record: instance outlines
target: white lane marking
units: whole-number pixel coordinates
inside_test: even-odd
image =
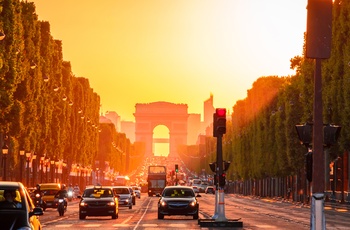
[[[148,209],[152,199],[149,199],[149,201],[145,210],[139,221],[137,223],[133,229],[134,230],[136,230],[141,221],[144,217]]]
[[[129,217],[122,222],[122,224],[126,224],[133,216],[133,215]]]

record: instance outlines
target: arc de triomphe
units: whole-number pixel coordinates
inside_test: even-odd
[[[177,157],[177,145],[187,145],[188,108],[187,104],[177,104],[166,102],[159,101],[161,102],[145,103],[146,104],[137,103],[134,115],[135,117],[135,141],[140,142],[144,142],[145,144],[146,155],[152,155],[154,154],[152,149],[154,140],[153,139],[153,129],[159,125],[165,125],[169,130],[169,140],[165,141],[169,143],[169,157]]]

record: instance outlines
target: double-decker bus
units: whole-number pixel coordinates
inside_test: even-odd
[[[167,184],[167,177],[166,166],[162,166],[154,165],[148,167],[148,176],[147,180],[148,184],[148,196],[152,196],[158,194],[156,193],[161,193]]]

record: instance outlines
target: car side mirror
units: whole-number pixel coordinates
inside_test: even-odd
[[[33,216],[34,215],[39,216],[44,214],[43,211],[44,210],[40,207],[36,207],[32,210],[34,211],[29,212],[29,216]]]

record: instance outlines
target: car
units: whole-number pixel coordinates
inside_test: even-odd
[[[215,188],[212,186],[207,186],[205,190],[206,195],[207,194],[210,193],[211,194],[215,194]]]
[[[129,209],[132,209],[133,204],[132,201],[132,195],[130,194],[129,187],[127,186],[112,186],[113,191],[116,196],[118,196],[118,201],[119,207],[129,207]]]
[[[35,206],[28,192],[25,188],[21,182],[7,181],[0,181],[0,217],[1,229],[31,229],[35,230],[42,229],[42,226],[39,219],[39,216],[43,215],[43,209],[40,207],[35,207]],[[7,202],[5,198],[8,193],[11,193],[14,201],[12,205],[8,205],[8,200]]]
[[[132,187],[128,187],[129,190],[131,195],[132,195],[132,204],[135,205],[136,205],[136,194],[133,190]]]
[[[57,183],[41,183],[40,185],[39,183],[40,189],[41,193],[42,191],[43,197],[42,195],[43,204],[43,208],[44,212],[47,208],[51,208],[56,209],[58,206],[58,201],[59,200],[55,199],[55,194],[56,196],[57,192],[61,190],[61,184]]]
[[[193,216],[193,219],[198,219],[199,215],[199,202],[197,198],[202,196],[198,193],[196,196],[196,194],[191,186],[166,186],[161,194],[157,194],[156,196],[159,197],[158,204],[158,219],[164,219],[164,216],[178,215]]]
[[[132,188],[136,195],[136,197],[140,199],[141,197],[141,189],[139,187],[135,186],[132,187]]]
[[[114,193],[112,188],[107,186],[89,186],[83,192],[82,196],[77,197],[81,199],[79,203],[79,219],[84,219],[88,216],[111,216],[112,219],[117,219],[119,212],[118,197]]]
[[[192,186],[193,189],[195,193],[199,193],[199,190],[197,186]]]

